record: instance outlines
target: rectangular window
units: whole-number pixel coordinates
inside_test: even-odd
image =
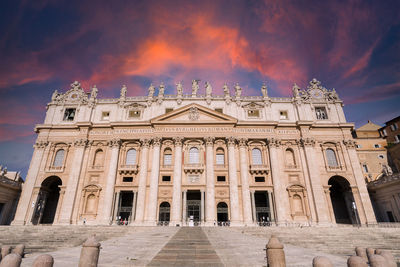
[[[288,115],[287,111],[280,111],[280,119],[284,119],[282,120],[288,119]]]
[[[380,148],[381,146],[378,144],[374,144],[375,149],[376,148]]]
[[[217,182],[225,182],[226,180],[225,176],[217,176]]]
[[[247,111],[248,117],[257,118],[261,115],[260,114],[259,110],[249,110]]]
[[[381,132],[383,132],[383,136],[387,136],[387,134],[386,129],[382,129],[384,130]]]
[[[399,143],[400,141],[400,135],[396,135],[395,137],[394,135],[395,141],[395,143]]]
[[[215,111],[221,113],[223,113],[223,109],[221,108],[215,108]]]
[[[358,144],[355,146],[358,148],[362,148],[362,145]]]
[[[265,182],[265,177],[260,177],[256,176],[255,178],[255,182]]]
[[[363,164],[363,169],[365,173],[368,173],[368,168],[366,164]]]
[[[67,108],[66,110],[65,108],[64,116],[63,120],[66,121],[73,121],[76,113],[76,109],[74,108]]]
[[[396,131],[398,128],[397,124],[395,123],[394,123],[390,125],[390,127],[392,131]]]
[[[109,111],[106,111],[102,112],[102,120],[109,120],[110,112]]]
[[[165,182],[170,182],[171,180],[171,176],[162,176],[162,181]]]
[[[324,120],[328,119],[327,113],[325,108],[323,107],[316,107],[315,110],[315,112],[317,120]]]
[[[133,182],[133,177],[123,177],[123,182]]]
[[[0,203],[0,220],[2,217],[2,213],[4,205],[4,203]]]
[[[164,154],[164,164],[165,166],[169,166],[172,165],[172,154]]]
[[[165,110],[165,114],[166,114],[173,111],[173,108],[166,108]]]
[[[216,154],[216,164],[219,165],[224,165],[224,154]]]
[[[140,116],[141,112],[138,110],[133,110],[129,111],[129,117],[132,118],[140,118]]]

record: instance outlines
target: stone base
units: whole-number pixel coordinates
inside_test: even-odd
[[[15,220],[11,222],[11,225],[25,225],[25,221],[23,220]]]

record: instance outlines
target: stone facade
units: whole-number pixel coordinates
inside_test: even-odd
[[[387,143],[387,147],[389,158],[389,163],[393,171],[393,172],[398,173],[400,172],[400,116],[397,117],[385,123],[385,126],[380,129],[381,134],[386,138]]]
[[[293,85],[293,96],[285,98],[269,97],[266,85],[261,88],[262,96],[243,96],[240,85],[236,84],[232,95],[227,85],[223,86],[224,95],[213,95],[210,83],[205,84],[205,94],[199,94],[199,81],[193,80],[190,94],[185,94],[182,83],[176,83],[176,95],[164,94],[165,86],[161,83],[156,96],[154,85],[149,87],[147,96],[128,97],[126,85],[122,87],[120,97],[116,99],[102,99],[97,97],[98,88],[94,87],[86,94],[78,82],[74,82],[66,93],[54,92],[48,107],[44,123],[36,126],[37,140],[26,182],[13,224],[108,224],[124,221],[136,225],[176,225],[199,224],[212,226],[216,224],[251,225],[264,221],[277,224],[300,223],[327,225],[338,223],[376,224],[375,218],[351,132],[354,126],[346,121],[342,108],[343,104],[334,90],[327,90],[314,78],[305,90]]]
[[[22,187],[23,181],[22,177],[20,176],[20,172],[8,171],[6,167],[0,166],[0,225],[6,225],[10,224],[14,217]]]

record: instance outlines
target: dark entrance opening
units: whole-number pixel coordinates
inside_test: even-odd
[[[56,214],[59,197],[60,188],[58,187],[62,185],[62,180],[56,176],[52,176],[47,178],[42,182],[40,190],[37,199],[36,204],[32,218],[32,224],[36,225],[37,224],[51,224],[54,222],[55,214]]]
[[[226,203],[224,202],[219,202],[217,206],[217,220],[219,225],[221,221],[222,222],[227,222],[229,220],[228,211],[228,207]]]
[[[328,184],[331,185],[330,190],[330,195],[333,209],[335,217],[336,223],[343,224],[359,224],[359,219],[354,199],[349,182],[345,178],[338,176],[334,176],[328,180]]]
[[[118,220],[126,221],[128,222],[131,220],[134,195],[135,194],[131,191],[121,191],[120,194],[119,206],[118,215]]]
[[[256,191],[254,194],[255,199],[256,215],[256,219],[258,223],[267,222],[271,221],[270,206],[268,196],[268,191]]]
[[[201,193],[198,189],[198,191],[188,191],[187,194],[187,219],[189,220],[193,219],[193,222],[197,223],[200,222],[201,206]]]
[[[168,225],[168,224],[170,220],[170,204],[167,202],[163,202],[160,204],[159,211],[159,224],[163,224]]]

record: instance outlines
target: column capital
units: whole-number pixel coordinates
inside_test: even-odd
[[[86,139],[78,139],[74,141],[74,146],[77,147],[84,147],[88,144],[88,140]]]
[[[182,146],[182,143],[184,138],[182,137],[174,137],[173,139],[175,146]]]
[[[215,138],[216,137],[207,136],[209,137],[206,137],[204,138],[206,142],[206,146],[213,146]]]
[[[38,149],[42,149],[46,148],[49,143],[49,142],[41,140],[37,140],[35,144],[34,143],[34,148]]]
[[[227,140],[228,146],[234,146],[236,143],[236,138],[232,136],[230,137],[228,137]]]
[[[355,148],[356,145],[354,140],[350,139],[346,140],[343,140],[343,142],[346,147],[346,148],[350,149],[348,148]]]
[[[240,138],[239,141],[239,146],[242,147],[247,147],[247,145],[248,139],[246,138]]]
[[[145,138],[144,139],[140,139],[141,144],[143,147],[147,147],[147,149],[150,145],[150,141],[152,140]]]
[[[315,144],[316,143],[314,138],[306,137],[308,138],[302,138],[300,139],[300,143],[303,147],[310,146],[308,147],[313,147]]]
[[[159,137],[153,137],[153,146],[160,146],[161,144],[161,138]]]
[[[268,140],[268,146],[271,147],[279,147],[281,144],[281,139],[276,138],[272,138]]]
[[[113,139],[109,141],[108,144],[109,147],[114,147],[119,148],[119,147],[121,144],[121,140],[119,139]]]

